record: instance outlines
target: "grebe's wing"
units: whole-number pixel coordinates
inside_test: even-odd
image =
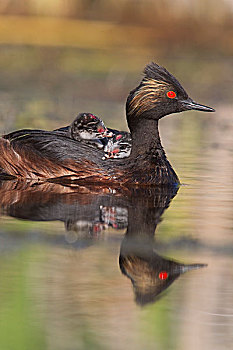
[[[8,140],[11,141],[15,139],[16,139],[27,136],[28,135],[38,134],[42,134],[46,131],[43,130],[35,129],[20,129],[22,130],[17,130],[12,132],[8,134],[6,134],[2,136],[3,138]]]

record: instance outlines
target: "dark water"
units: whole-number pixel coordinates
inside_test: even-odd
[[[210,115],[189,112],[179,116],[171,116],[161,121],[162,141],[183,185],[178,189],[136,189],[127,191],[104,188],[66,187],[55,185],[15,182],[1,182],[0,187],[0,350],[53,349],[59,350],[94,349],[166,349],[213,350],[231,349],[233,341],[233,265],[233,112],[228,80],[219,79],[218,84],[211,80],[213,74],[220,71],[212,68],[203,72],[198,67],[217,65],[214,60],[194,61],[189,67],[187,83],[192,97],[200,102],[212,105],[218,112]],[[1,128],[2,132],[24,127],[47,128],[61,127],[71,121],[78,111],[89,111],[101,116],[109,127],[124,128],[123,103],[128,92],[133,86],[125,73],[113,72],[95,79],[75,73],[80,62],[86,62],[82,56],[75,54],[73,71],[60,72],[63,61],[45,50],[2,48],[1,75]],[[177,71],[184,72],[184,65],[180,63]]]

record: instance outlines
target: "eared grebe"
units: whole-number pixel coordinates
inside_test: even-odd
[[[179,183],[178,177],[167,159],[161,143],[158,128],[158,120],[169,114],[193,109],[208,112],[214,112],[212,108],[196,103],[191,99],[175,77],[164,68],[154,63],[146,66],[143,79],[137,87],[130,92],[126,104],[126,116],[132,139],[132,149],[129,157],[125,158],[103,160],[103,151],[90,143],[78,142],[70,137],[56,131],[32,130],[20,130],[3,136],[0,140],[0,171],[2,176],[13,177],[20,177],[32,179],[54,179],[61,181],[76,181],[80,183],[107,183],[127,185],[135,184],[150,185],[171,185]]]

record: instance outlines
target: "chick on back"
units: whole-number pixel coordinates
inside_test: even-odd
[[[60,131],[67,130],[69,136],[73,139],[79,141],[87,142],[92,144],[98,148],[103,149],[104,153],[103,159],[124,158],[129,156],[131,151],[132,141],[130,134],[128,132],[120,131],[112,129],[108,129],[100,118],[90,113],[79,113],[78,115],[68,128],[62,128],[57,130]]]
[[[131,153],[132,143],[132,139],[130,133],[123,131],[119,131],[110,129],[113,133],[112,137],[108,139],[108,142],[104,148],[105,155],[102,159],[115,158],[124,158],[129,157],[130,153]]]
[[[103,148],[107,142],[107,138],[112,136],[112,134],[106,127],[101,119],[94,115],[90,113],[79,113],[78,115],[72,123],[69,128],[70,134],[73,139],[79,141],[83,140],[87,142],[91,142],[99,148]]]

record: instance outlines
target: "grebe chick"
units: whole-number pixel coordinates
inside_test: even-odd
[[[129,156],[131,151],[132,141],[130,133],[113,129],[108,129],[100,118],[90,113],[79,113],[75,120],[72,123],[69,128],[70,135],[74,140],[90,142],[99,148],[104,148],[104,155],[103,159],[114,158],[124,158]]]
[[[103,148],[107,142],[107,138],[112,137],[113,134],[106,127],[101,119],[94,115],[90,113],[79,113],[75,120],[72,123],[69,128],[71,136],[74,140],[81,141],[83,140],[87,142],[91,142],[99,148]]]
[[[111,129],[113,133],[112,137],[108,139],[108,141],[105,147],[104,148],[105,156],[102,158],[105,159],[111,158],[112,159],[116,158],[120,159],[129,157],[131,152],[132,144],[132,139],[130,133],[123,131],[118,132],[118,131]]]
[[[132,141],[130,133],[123,131],[119,131],[115,129],[111,129],[107,128],[102,120],[98,117],[90,113],[79,113],[75,120],[68,126],[54,130],[57,132],[72,138],[73,139],[78,141],[89,142],[99,148],[104,150],[104,155],[102,159],[125,158],[129,156],[131,151]]]

